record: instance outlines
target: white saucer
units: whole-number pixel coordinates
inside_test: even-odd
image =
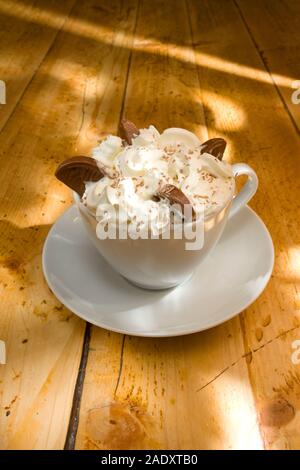
[[[208,329],[232,318],[252,303],[261,293],[269,280],[273,268],[274,254],[273,244],[269,233],[260,218],[247,206],[230,220],[220,241],[211,254],[200,266],[191,279],[177,288],[161,291],[149,291],[133,286],[114,271],[102,258],[91,243],[77,214],[77,209],[73,206],[62,215],[50,230],[43,249],[43,271],[49,286],[59,300],[68,308],[82,318],[95,325],[114,331],[131,335],[157,337],[183,335]]]

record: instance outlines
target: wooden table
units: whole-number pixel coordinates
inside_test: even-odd
[[[43,0],[0,0],[0,78],[7,84],[7,105],[0,105],[0,179],[1,233],[0,247],[1,299],[0,339],[6,342],[7,364],[0,366],[0,446],[4,449],[158,449],[237,449],[242,448],[295,449],[300,447],[300,365],[292,362],[292,342],[300,338],[300,247],[299,242],[300,106],[292,102],[292,82],[300,77],[300,2],[296,0],[202,0],[100,0]],[[231,162],[245,161],[254,167],[260,179],[260,187],[251,205],[263,219],[272,235],[276,252],[275,270],[268,287],[256,302],[234,319],[210,331],[174,339],[146,339],[120,335],[86,324],[60,304],[47,287],[41,269],[41,249],[50,227],[72,202],[70,192],[52,176],[57,164],[72,154],[88,154],[99,139],[117,131],[119,120],[124,114],[142,127],[154,122],[160,130],[172,126],[183,126],[195,132],[202,138],[220,136],[228,140],[227,160]]]

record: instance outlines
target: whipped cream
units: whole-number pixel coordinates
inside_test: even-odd
[[[196,216],[212,214],[219,211],[232,197],[234,189],[234,179],[231,167],[228,163],[221,161],[208,153],[202,153],[200,141],[196,135],[187,130],[179,128],[169,128],[160,134],[152,124],[149,128],[141,129],[138,135],[133,138],[131,145],[126,145],[120,137],[110,135],[93,149],[92,156],[105,175],[99,182],[86,182],[86,190],[82,199],[87,208],[95,214],[99,227],[111,223],[124,223],[129,227],[134,227],[143,220],[147,220],[149,226],[153,233],[161,233],[167,225],[174,222],[174,213],[172,214],[170,202],[162,197],[159,201],[154,195],[165,185],[173,185],[181,190],[193,206]]]

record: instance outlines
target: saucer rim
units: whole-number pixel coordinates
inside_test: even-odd
[[[271,236],[265,224],[259,215],[250,207],[246,205],[240,210],[247,210],[258,219],[265,233],[270,249],[270,268],[264,282],[259,290],[254,294],[252,299],[240,310],[232,312],[223,318],[214,322],[210,326],[204,327],[189,328],[174,332],[171,331],[162,333],[146,332],[137,332],[126,329],[112,327],[102,322],[96,323],[90,319],[87,315],[83,314],[69,304],[69,302],[56,292],[55,286],[53,285],[47,272],[46,259],[47,246],[57,223],[60,220],[75,208],[78,210],[76,204],[72,204],[68,209],[57,218],[48,233],[43,246],[42,255],[42,268],[45,279],[52,293],[64,306],[81,319],[97,327],[120,334],[139,337],[158,338],[162,338],[184,336],[205,331],[218,326],[232,319],[248,308],[262,293],[266,287],[271,277],[274,268],[275,256],[274,244]],[[238,215],[239,212],[233,216],[233,218]],[[141,289],[140,287],[136,287],[137,289]]]

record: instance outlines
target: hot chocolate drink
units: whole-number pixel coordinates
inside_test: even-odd
[[[161,133],[153,125],[148,128],[132,131],[126,142],[120,137],[111,135],[93,149],[92,156],[96,161],[99,169],[103,176],[98,181],[88,182],[82,200],[85,206],[94,214],[98,222],[97,230],[102,230],[108,224],[126,224],[131,229],[136,228],[138,224],[147,223],[152,233],[162,233],[169,225],[186,220],[184,209],[194,221],[201,216],[205,217],[220,211],[232,197],[234,188],[234,179],[231,166],[214,155],[222,156],[226,143],[221,139],[214,139],[203,145],[195,134],[187,130],[179,128],[170,128]],[[178,211],[171,209],[176,203]]]
[[[140,130],[130,121],[122,121],[121,137],[110,135],[92,150],[92,157],[74,157],[61,163],[55,175],[75,192],[74,197],[83,223],[92,241],[100,253],[116,271],[135,284],[148,289],[162,289],[175,286],[188,279],[219,240],[228,219],[247,203],[257,189],[257,175],[247,164],[239,163],[232,166],[221,160],[227,143],[220,137],[201,143],[196,135],[186,129],[170,128],[161,133],[153,126]],[[242,190],[235,196],[235,175],[246,174],[248,179]],[[193,242],[190,236],[192,231],[195,236]]]

